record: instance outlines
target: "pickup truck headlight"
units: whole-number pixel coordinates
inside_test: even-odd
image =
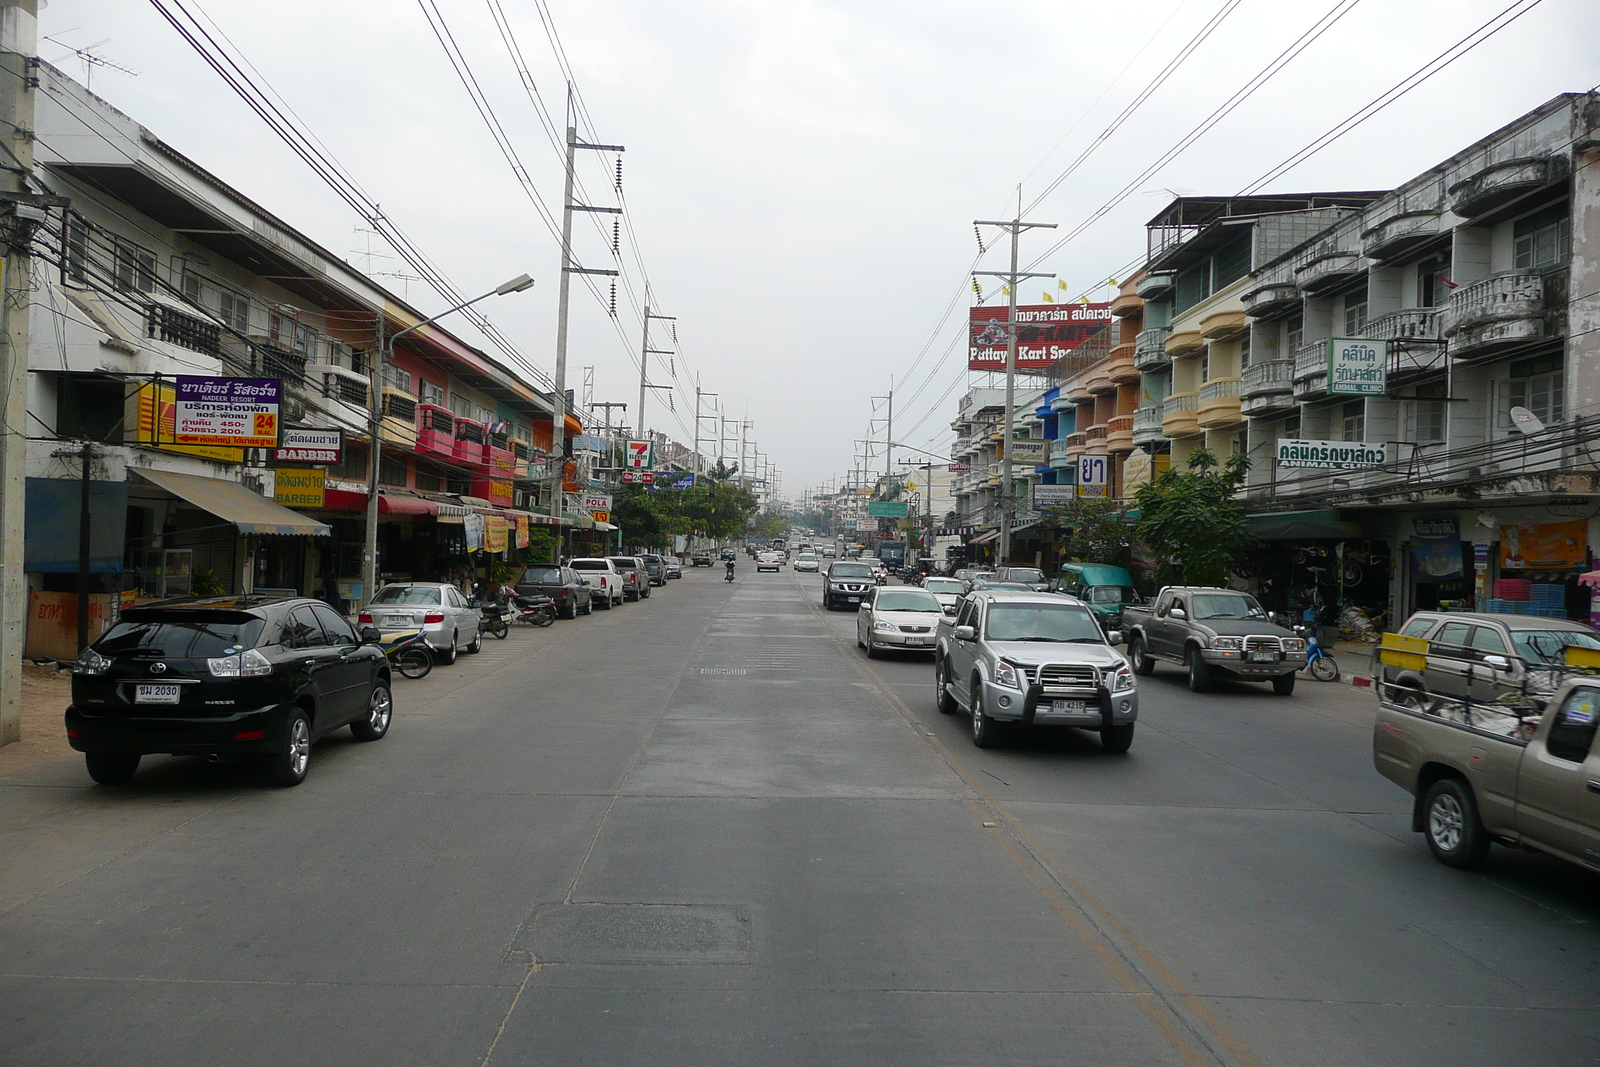
[[[994,676],[994,682],[999,685],[1014,689],[1021,689],[1016,669],[1013,665],[1002,661],[996,665]]]
[[[1306,649],[1306,641],[1299,638],[1283,638],[1280,645],[1285,653],[1303,653]]]
[[[1243,650],[1243,638],[1237,637],[1218,636],[1210,639],[1210,648],[1217,649],[1235,651]]]
[[[1113,677],[1111,689],[1114,693],[1132,689],[1135,684],[1133,673],[1130,668],[1125,666],[1117,669]]]

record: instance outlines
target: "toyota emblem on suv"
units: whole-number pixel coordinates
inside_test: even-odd
[[[163,662],[155,662],[150,668],[151,674],[159,674],[164,673],[167,669],[167,664]]]

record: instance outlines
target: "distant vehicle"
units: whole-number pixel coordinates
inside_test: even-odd
[[[1041,592],[1049,591],[1049,584],[1042,570],[1033,567],[1015,566],[1005,566],[997,569],[997,577],[1004,582],[1020,584],[1034,591]]]
[[[439,661],[445,664],[454,664],[459,650],[477,654],[482,648],[481,613],[456,587],[448,583],[412,582],[388,584],[380,588],[358,618],[359,625],[373,625],[381,630],[422,629],[425,639]]]
[[[1122,612],[1129,644],[1129,657],[1137,674],[1150,675],[1160,660],[1187,667],[1189,687],[1193,692],[1208,692],[1217,676],[1244,681],[1269,681],[1278,695],[1292,695],[1297,673],[1306,662],[1306,642],[1272,621],[1251,594],[1223,588],[1171,586],[1163,588],[1152,607],[1128,606]]]
[[[763,550],[756,555],[756,569],[758,573],[765,570],[776,572],[780,571],[784,562],[782,554],[771,550]]]
[[[834,545],[829,544],[822,547],[821,552],[821,557],[828,559],[836,558],[837,552]]]
[[[653,554],[648,554],[641,557],[651,585],[656,586],[665,586],[667,579],[664,560],[662,556]]]
[[[682,563],[677,556],[664,556],[663,561],[664,573],[666,579],[681,579],[683,571]],[[707,560],[707,566],[711,562]]]
[[[1071,562],[1061,565],[1056,591],[1075,596],[1084,601],[1108,629],[1121,629],[1124,607],[1139,601],[1131,574],[1123,567],[1103,564]]]
[[[947,577],[930,576],[923,582],[923,588],[935,597],[946,614],[952,614],[956,612],[959,601],[967,592],[965,583],[955,578]]]
[[[935,644],[934,630],[938,620],[944,616],[943,607],[930,592],[912,587],[887,587],[871,590],[862,601],[857,622],[857,646],[864,648],[869,658],[876,658],[883,649],[932,652]]]
[[[1075,727],[1099,732],[1104,750],[1115,753],[1127,752],[1133,739],[1138,709],[1138,694],[1134,673],[1113,645],[1121,640],[1120,634],[1105,635],[1088,609],[1076,599],[1045,593],[980,591],[967,596],[954,619],[943,615],[938,625],[935,660],[937,710],[948,715],[964,711],[971,717],[973,743],[982,749],[996,745],[1008,724],[1033,729],[1044,727]]]
[[[578,558],[571,561],[570,566],[590,588],[596,600],[595,606],[608,609],[625,602],[624,580],[621,574],[608,558]]]
[[[592,614],[593,596],[590,588],[572,568],[550,564],[529,564],[512,586],[517,594],[524,597],[545,596],[554,600],[559,617],[573,619],[580,614]]]
[[[713,557],[709,552],[702,551],[691,554],[691,567],[713,567],[715,561]]]
[[[906,557],[906,541],[883,541],[877,545],[874,554],[884,565],[889,570],[894,573],[898,573],[904,565]]]
[[[835,562],[829,566],[824,584],[823,605],[829,611],[836,606],[860,604],[868,592],[876,588],[876,577],[872,565],[866,561],[844,560]]]
[[[278,786],[298,786],[308,772],[313,742],[348,724],[357,741],[377,741],[387,734],[392,720],[391,673],[377,626],[364,626],[360,633],[324,603],[307,599],[239,596],[169,600],[130,608],[81,654],[73,668],[65,726],[70,747],[84,753],[87,772],[96,782],[109,785],[131,781],[144,754],[198,755],[255,761]]]
[[[793,569],[797,572],[819,572],[819,562],[817,556],[811,552],[801,551],[796,557],[793,564]]]
[[[652,586],[642,558],[633,556],[614,556],[609,558],[623,577],[625,599],[640,600],[648,598],[651,594]]]

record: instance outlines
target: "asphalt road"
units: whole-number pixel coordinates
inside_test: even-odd
[[[1600,1063],[1600,879],[1537,856],[1497,849],[1485,873],[1459,873],[1435,864],[1407,825],[1408,799],[1371,770],[1369,695],[1307,681],[1291,699],[1245,685],[1192,696],[1171,668],[1144,680],[1139,731],[1127,756],[1106,756],[1092,735],[1062,732],[979,752],[960,721],[935,712],[927,659],[868,660],[854,647],[854,614],[819,610],[815,575],[745,573],[731,587],[703,569],[627,608],[514,636],[420,682],[398,683],[394,729],[381,743],[323,742],[303,787],[274,791],[202,760],[152,759],[129,788],[92,787],[75,759],[45,763],[0,778],[0,1063],[38,1065],[549,1065],[892,1064],[1570,1065]]]

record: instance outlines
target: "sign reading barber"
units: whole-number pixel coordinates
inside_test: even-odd
[[[277,379],[177,376],[176,381],[174,431],[174,444],[237,447],[276,448],[279,444],[281,382]]]
[[[1357,339],[1333,338],[1328,341],[1328,368],[1327,391],[1328,395],[1365,396],[1386,396],[1387,349],[1386,343]]]

